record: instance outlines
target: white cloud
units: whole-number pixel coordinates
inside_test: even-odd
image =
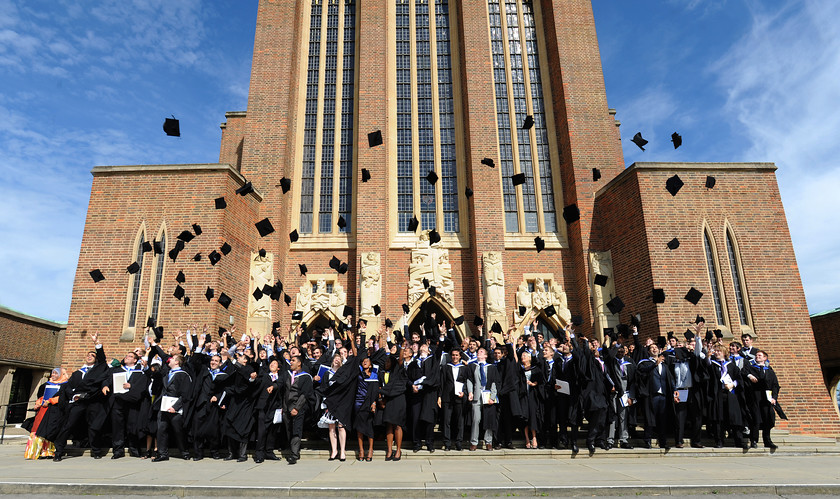
[[[764,3],[753,1],[749,3],[753,23],[748,33],[731,48],[713,69],[720,85],[727,89],[728,97],[725,109],[747,137],[751,144],[741,159],[749,161],[774,161],[779,167],[777,174],[810,311],[815,312],[840,306],[840,288],[835,273],[826,270],[840,268],[840,235],[836,230],[840,203],[840,142],[836,139],[840,124],[840,115],[836,111],[840,96],[840,37],[840,3],[800,0],[788,3],[776,10],[767,10]]]

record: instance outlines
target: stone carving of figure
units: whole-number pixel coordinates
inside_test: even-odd
[[[409,268],[409,280],[408,293],[409,305],[413,304],[422,297],[426,290],[422,279],[427,279],[431,286],[435,286],[438,296],[449,304],[454,304],[454,282],[452,278],[452,270],[447,249],[440,248],[438,244],[429,247],[428,236],[425,232],[421,237],[416,249],[412,250],[411,261]]]
[[[299,292],[296,298],[296,310],[300,311],[304,313],[309,310],[311,301],[312,287],[310,282],[307,279],[300,287]]]
[[[330,295],[327,291],[326,281],[322,278],[317,281],[317,289],[313,292],[311,302],[311,309],[317,311],[325,310],[329,309],[330,303]]]
[[[262,289],[266,285],[271,285],[273,279],[272,270],[272,262],[268,255],[262,257],[256,252],[251,264],[251,290],[258,288]],[[264,296],[259,300],[255,300],[252,295],[250,298],[250,317],[270,317],[271,303],[269,296]]]
[[[380,254],[376,252],[367,252],[362,254],[361,283],[360,293],[361,303],[360,317],[368,317],[374,315],[372,306],[380,304],[381,296],[381,275]]]
[[[501,256],[500,252],[493,251],[484,253],[484,270],[486,314],[488,316],[500,314],[505,315],[504,292],[504,276]]]
[[[604,275],[609,278],[606,286],[590,285],[591,289],[595,314],[595,319],[594,330],[599,334],[605,328],[614,327],[618,325],[619,321],[618,315],[611,314],[605,304],[615,295],[615,291],[613,271],[613,265],[610,251],[603,252],[590,252],[590,265],[591,271],[590,284],[596,274]]]
[[[340,283],[336,282],[333,288],[333,292],[330,296],[330,308],[335,316],[343,319],[343,309],[346,304],[346,293]]]
[[[551,294],[546,289],[545,282],[542,277],[536,277],[534,285],[535,289],[532,295],[532,299],[533,307],[541,310],[551,304]]]
[[[558,283],[552,282],[550,287],[552,299],[552,304],[555,308],[558,315],[566,321],[566,323],[570,322],[571,316],[571,312],[568,308],[567,296]]]
[[[521,320],[518,313],[519,307],[525,307],[526,313],[532,309],[532,303],[531,294],[528,288],[528,283],[523,281],[518,287],[517,291],[515,295],[517,308],[515,312],[517,320]]]

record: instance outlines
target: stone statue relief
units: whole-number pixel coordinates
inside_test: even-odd
[[[485,313],[486,319],[491,325],[493,321],[498,320],[502,325],[505,318],[505,298],[504,275],[501,254],[500,252],[492,251],[483,253]]]
[[[380,254],[377,252],[366,252],[361,254],[361,281],[360,292],[361,304],[360,317],[374,317],[373,306],[379,304],[381,300],[381,273]]]
[[[250,286],[249,295],[256,287],[261,289],[266,285],[273,286],[273,255],[267,253],[265,257],[261,257],[257,252],[252,253],[249,284]],[[249,310],[248,317],[259,317],[263,318],[270,317],[271,313],[271,301],[269,296],[264,296],[257,300],[250,294],[249,303]]]
[[[604,328],[614,327],[619,324],[619,319],[618,315],[612,315],[606,305],[615,295],[615,291],[613,269],[613,265],[610,251],[602,252],[593,252],[590,252],[590,287],[593,299],[594,313],[594,330],[597,335],[602,336]],[[604,275],[609,278],[606,286],[593,285],[596,274]]]
[[[447,249],[440,248],[439,244],[431,245],[428,238],[428,232],[422,232],[416,249],[411,251],[411,262],[409,266],[409,275],[408,296],[409,306],[413,304],[422,297],[426,290],[423,281],[425,277],[429,282],[430,286],[434,286],[438,297],[451,305],[454,305],[454,283],[452,279],[452,272]]]
[[[316,277],[315,286],[313,286],[310,280],[304,281],[300,287],[295,299],[295,310],[302,312],[304,317],[313,312],[330,312],[339,320],[343,320],[343,310],[347,302],[346,292],[343,287],[339,282],[333,282],[333,287],[332,292],[327,292],[327,279],[324,277]]]
[[[541,276],[539,275],[534,278],[534,291],[530,293],[527,279],[520,283],[515,294],[516,300],[516,308],[514,311],[515,322],[520,323],[526,316],[533,317],[532,311],[538,312],[546,308],[550,305],[554,307],[558,318],[568,324],[571,320],[571,312],[568,308],[568,303],[566,294],[559,283],[554,281],[550,276]],[[525,315],[521,316],[519,313],[519,307],[525,307]]]

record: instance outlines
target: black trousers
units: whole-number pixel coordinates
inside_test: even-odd
[[[67,418],[55,441],[56,454],[64,454],[67,440],[73,429],[81,424],[85,425],[87,429],[88,438],[91,451],[91,455],[99,455],[101,451],[96,445],[98,434],[102,424],[96,424],[97,420],[102,419],[97,412],[101,410],[100,404],[88,404],[81,402],[77,402],[70,405]]]
[[[557,444],[557,424],[559,419],[557,397],[550,396],[543,400],[543,424],[540,433],[540,441],[550,448]],[[565,428],[562,429],[565,433]]]
[[[452,443],[451,436],[451,426],[453,422],[456,426],[456,434],[455,443],[460,444],[463,440],[464,430],[463,403],[442,403],[443,421],[444,444],[448,446]]]
[[[589,424],[587,436],[587,445],[595,445],[596,440],[603,441],[604,428],[606,423],[607,409],[599,409],[599,410],[586,411],[586,418]],[[576,430],[573,426],[574,438],[576,438]]]
[[[274,449],[277,431],[280,425],[273,423],[274,410],[267,411],[263,409],[258,411],[256,424],[257,430],[257,436],[254,459],[264,458],[267,453],[271,453]]]
[[[676,404],[675,411],[676,418],[675,433],[675,442],[679,444],[683,443],[686,431],[686,423],[690,428],[689,437],[691,444],[699,444],[701,439],[702,410],[693,403],[692,398],[689,401]]]
[[[496,442],[503,445],[508,445],[512,443],[513,430],[516,423],[514,419],[512,411],[506,396],[501,398],[499,406],[499,421]]]
[[[287,436],[290,446],[291,458],[296,460],[300,459],[300,454],[301,442],[304,424],[305,414],[303,411],[299,412],[297,416],[292,416],[284,410],[284,418]]]
[[[113,452],[116,455],[124,454],[124,448],[127,441],[131,456],[139,455],[140,441],[139,436],[127,430],[127,422],[131,404],[115,398],[110,415]]]
[[[160,457],[165,457],[169,455],[169,437],[170,433],[174,434],[178,447],[182,454],[185,452],[184,430],[183,423],[183,415],[178,413],[163,412],[159,412],[157,440],[158,453]]]

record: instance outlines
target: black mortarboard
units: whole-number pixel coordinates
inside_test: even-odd
[[[196,223],[197,224],[192,224],[192,227],[194,232],[196,236],[198,236],[202,234],[202,229],[200,225]]]
[[[354,310],[353,308],[349,306],[345,306],[343,310],[342,315],[344,317],[346,317],[354,315]]]
[[[373,132],[370,132],[368,135],[369,147],[375,147],[383,144],[383,140],[381,130],[377,130]]]
[[[266,218],[254,224],[259,233],[260,237],[264,237],[274,232],[274,228],[268,218]],[[296,234],[296,230],[294,233]]]
[[[646,150],[642,147],[648,143],[648,141],[642,138],[641,132],[637,132],[631,140],[634,144],[636,144],[642,151]]]
[[[436,243],[440,242],[441,238],[439,234],[436,230],[432,229],[429,233],[429,238],[430,244],[436,244]]]
[[[89,273],[94,282],[97,283],[103,280],[105,280],[105,278],[100,269],[95,269],[89,272]]]
[[[714,176],[707,176],[706,178],[705,187],[709,189],[715,188],[714,187],[716,183],[716,180]]]
[[[230,243],[224,242],[220,249],[223,255],[228,255],[232,249],[232,247],[228,244]]]
[[[620,298],[616,296],[606,303],[607,307],[612,314],[617,314],[624,308],[624,304]]]
[[[371,179],[371,175],[368,169],[362,168],[361,170],[362,178],[362,182],[366,182],[370,180]]]
[[[603,328],[603,336],[607,338],[611,338],[612,339],[614,334],[615,334],[614,328],[610,327],[608,328]]]
[[[177,240],[175,244],[174,249],[177,253],[178,252],[182,251],[185,247],[185,242],[182,240]]]
[[[677,194],[684,184],[678,175],[675,175],[669,178],[666,182],[666,188],[672,196],[676,196]]]
[[[556,313],[556,311],[553,305],[549,305],[548,307],[544,308],[544,310],[545,314],[549,317],[554,316]]]
[[[176,285],[173,295],[176,299],[180,300],[184,297],[185,293],[185,291],[180,285]]]
[[[288,192],[290,190],[291,186],[291,180],[283,176],[280,180],[280,185],[281,189],[284,194]]]
[[[596,274],[594,280],[594,284],[600,286],[606,286],[606,285],[608,281],[608,276],[603,275],[599,274]]]
[[[184,271],[179,271],[176,277],[176,282],[180,283],[184,283],[185,281],[185,274],[182,272]]]
[[[347,224],[345,218],[344,219],[343,215],[340,215],[337,222],[337,225],[339,229],[343,229],[346,228]]]
[[[177,240],[178,239],[185,242],[189,242],[195,237],[190,231],[186,230],[184,230],[177,236]]]
[[[216,210],[221,209],[225,209],[227,205],[224,197],[219,197],[214,200]]]
[[[711,342],[714,336],[714,334],[712,330],[707,330],[705,336],[705,341],[707,342]]]
[[[534,120],[532,115],[527,115],[524,120],[522,128],[527,130],[528,129],[532,128],[534,124]]]
[[[153,246],[155,255],[164,253],[163,241],[154,241]]]
[[[671,136],[671,141],[673,142],[674,148],[675,149],[677,149],[682,143],[682,138],[677,132],[673,132]]]
[[[636,315],[632,315],[630,321],[631,321],[631,325],[640,326],[640,322],[641,316],[640,314],[634,314]]]
[[[684,333],[684,336],[686,340],[691,341],[694,337],[694,335],[691,330],[687,329]]]
[[[483,319],[479,316],[477,314],[474,318],[473,323],[476,326],[482,326],[484,323]]]
[[[502,328],[498,321],[494,321],[493,325],[491,327],[491,331],[500,334],[503,332]]]
[[[174,261],[176,260],[180,252],[180,250],[177,246],[168,252],[168,256]],[[181,242],[183,241],[178,241]]]
[[[293,243],[297,242],[299,238],[298,232],[295,228],[289,235],[290,242]]]
[[[601,179],[601,173],[599,169],[597,168],[592,168],[593,180],[593,182],[595,182]]]
[[[430,284],[428,279],[427,278],[423,278],[422,281],[424,288],[428,289]]]
[[[534,243],[538,253],[542,251],[545,247],[545,241],[540,237],[538,236],[534,238]]]
[[[695,322],[693,323],[698,324],[702,322],[705,323],[705,318],[703,317],[698,314],[696,317]]]
[[[571,318],[572,325],[581,325],[583,322],[583,317],[580,315],[573,315]]]
[[[674,331],[668,331],[667,334],[667,339],[670,340],[670,338],[676,337],[674,336]]]
[[[435,172],[434,170],[430,170],[427,175],[426,179],[429,183],[433,185],[437,182],[438,178],[438,176]]]
[[[298,321],[302,319],[303,315],[302,311],[293,311],[291,316],[292,320],[298,320]]]
[[[127,267],[127,271],[129,274],[133,274],[137,273],[140,269],[140,267],[139,263],[135,261],[132,264]]]
[[[393,328],[393,322],[388,318],[386,318],[384,323],[386,328]]]
[[[333,256],[332,257],[329,263],[329,267],[335,270],[337,270],[341,263],[339,259],[337,257]]]
[[[298,264],[299,266],[299,270],[301,275],[304,276],[307,274],[308,270],[306,265],[304,264]]]
[[[251,181],[248,181],[240,187],[234,192],[239,195],[244,196],[250,193],[254,192],[253,186]]]
[[[286,305],[290,305],[292,300],[291,301],[291,297],[289,295],[284,293],[284,302]]]
[[[266,257],[267,253],[265,249],[261,248],[258,252],[259,256],[262,258]]]
[[[520,306],[518,307],[519,317],[524,316],[527,310],[525,306]]]
[[[433,285],[428,288],[428,292],[431,297],[435,297],[436,295],[436,289]]]
[[[660,350],[664,348],[667,344],[667,338],[664,336],[659,336],[657,339],[656,343]]]
[[[580,219],[580,213],[579,209],[576,204],[572,204],[565,207],[563,211],[563,217],[566,222],[570,224]]]
[[[146,326],[149,327],[155,327],[156,325],[156,319],[152,317],[148,317],[147,320]]]
[[[616,328],[620,336],[624,337],[628,337],[629,335],[629,327],[625,324],[619,324]]]
[[[171,136],[180,137],[179,120],[174,118],[174,115],[173,118],[165,118],[165,121],[163,125],[163,130],[167,136]]]
[[[222,292],[219,297],[218,299],[218,303],[222,305],[223,307],[227,309],[231,303],[231,298],[223,292]]]
[[[252,294],[255,300],[259,300],[263,297],[265,293],[259,288],[255,288]]]
[[[221,255],[215,250],[212,251],[212,252],[208,254],[208,258],[211,264],[211,265],[215,266],[221,259]]]
[[[142,244],[142,249],[143,253],[147,253],[146,252],[152,251],[153,248],[151,243],[148,241],[144,241]]]
[[[454,324],[459,326],[463,324],[464,320],[464,318],[463,316],[459,316],[459,317],[454,318],[453,323],[454,321]]]
[[[200,252],[195,254],[193,258],[193,261],[201,261],[202,257]]]
[[[218,334],[220,337],[220,338],[224,335],[227,330],[225,327],[219,326],[218,329]]]
[[[205,294],[207,301],[210,301],[214,296],[214,289],[210,287],[207,287]]]
[[[270,296],[271,300],[277,301],[279,300],[282,293],[283,286],[281,282],[277,281],[273,287],[271,291]]]
[[[677,249],[680,245],[679,239],[675,237],[667,243],[667,247],[671,250],[673,250]]]
[[[484,158],[481,160],[481,164],[483,164],[492,168],[496,167],[495,166],[494,160],[490,158]]]
[[[525,184],[526,180],[525,174],[524,173],[520,173],[512,176],[511,179],[514,187],[515,186]]]
[[[722,330],[718,329],[716,329],[712,331],[716,338],[723,338],[723,334]]]
[[[160,327],[155,327],[153,330],[155,337],[158,342],[162,340],[164,335],[164,329],[161,325]]]
[[[381,309],[380,305],[377,304],[372,306],[373,311],[376,316],[380,315],[381,311]]]
[[[653,303],[664,303],[665,301],[665,293],[663,288],[654,288],[652,292],[652,297]]]
[[[471,198],[473,195],[473,191],[470,187],[466,187],[465,190],[465,195],[467,198]]]
[[[692,286],[685,296],[685,300],[689,301],[694,305],[696,305],[704,294],[693,287]]]
[[[276,321],[272,323],[272,330],[278,330],[280,327],[280,322],[278,321]]]
[[[339,274],[346,274],[346,273],[348,270],[348,265],[345,261],[345,263],[341,263],[337,269],[336,269]]]
[[[415,232],[419,226],[419,222],[416,216],[412,216],[411,220],[409,221],[408,230],[411,232]]]
[[[274,291],[274,287],[268,284],[265,284],[261,289],[262,293],[265,295],[271,295]]]

